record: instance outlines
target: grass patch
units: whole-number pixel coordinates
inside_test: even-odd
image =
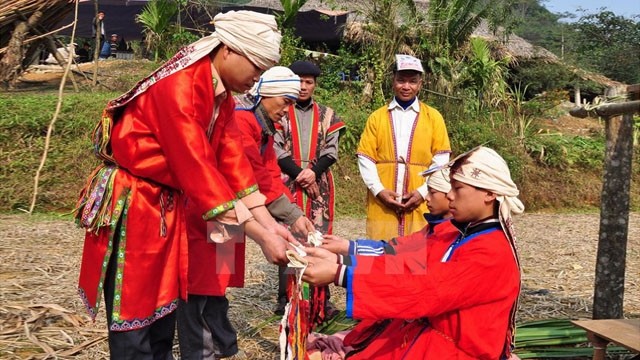
[[[486,143],[501,153],[510,166],[513,178],[521,189],[521,197],[528,211],[598,211],[602,183],[604,148],[604,135],[599,131],[580,136],[564,134],[560,131],[551,133],[542,131],[535,121],[528,129],[523,143],[514,136],[513,124],[492,112],[483,117],[469,118],[458,101],[430,95],[426,101],[442,113],[446,121],[454,153],[459,153],[479,144]],[[97,163],[91,149],[90,135],[107,101],[120,95],[158,66],[151,62],[113,61],[101,68],[102,83],[108,83],[113,90],[66,94],[53,134],[50,152],[41,176],[39,194],[36,210],[42,212],[52,211],[67,212],[73,209],[79,191],[84,184],[87,175]],[[33,190],[33,179],[41,157],[47,128],[55,109],[58,92],[41,93],[22,91],[0,95],[0,211],[23,211],[29,207]],[[373,110],[373,105],[362,102],[360,83],[340,84],[334,90],[317,87],[316,99],[333,108],[348,126],[341,138],[339,159],[333,170],[336,186],[336,212],[338,216],[363,217],[365,212],[366,190],[359,173],[355,153],[366,119]],[[640,146],[634,148],[634,162],[631,187],[631,210],[640,212],[640,168],[637,164],[640,157]]]
[[[107,101],[119,94],[113,93],[74,93],[66,95],[51,138],[50,149],[40,180],[39,194],[36,211],[68,211],[73,208],[79,191],[83,184],[87,175],[98,162],[91,154],[90,134]],[[33,191],[33,180],[43,152],[46,132],[55,110],[57,95],[52,92],[47,94],[19,93],[0,95],[0,106],[3,110],[0,114],[0,190],[1,211],[23,211],[29,208]]]

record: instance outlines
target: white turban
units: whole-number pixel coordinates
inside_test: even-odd
[[[217,14],[213,21],[216,30],[209,36],[204,37],[188,46],[194,48],[196,52],[201,52],[205,55],[209,53],[219,45],[224,44],[236,52],[246,57],[255,65],[264,70],[276,64],[280,59],[280,47],[281,35],[277,27],[274,15],[268,15],[250,11],[240,10]],[[195,60],[202,56],[194,55]]]
[[[427,185],[428,187],[440,192],[447,193],[451,190],[451,187],[449,173],[449,168],[445,168],[436,171],[429,176],[427,180]]]
[[[506,162],[503,158],[492,149],[481,146],[471,152],[465,158],[460,166],[456,166],[451,176],[451,178],[469,185],[491,191],[496,194],[499,205],[499,213],[500,221],[505,231],[513,238],[515,238],[511,222],[511,214],[521,214],[524,210],[524,205],[518,198],[519,190],[511,178],[510,171]]]
[[[253,97],[256,104],[259,102],[262,97],[271,97],[284,96],[295,100],[299,97],[300,89],[300,77],[287,67],[279,66],[274,66],[263,73],[259,80],[248,93]]]

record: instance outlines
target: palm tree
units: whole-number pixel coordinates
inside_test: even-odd
[[[165,38],[172,24],[172,19],[178,14],[178,3],[168,0],[151,0],[145,6],[142,12],[136,16],[136,21],[144,26],[145,40],[148,47],[154,51],[154,60],[158,62],[159,51],[166,39]]]
[[[437,91],[451,94],[459,90],[462,81],[468,80],[470,75],[476,84],[480,86],[478,95],[482,98],[486,84],[491,84],[491,76],[498,76],[497,69],[502,68],[498,64],[492,63],[490,54],[486,43],[478,41],[470,44],[470,37],[483,20],[487,21],[490,28],[496,28],[498,23],[503,23],[510,15],[508,10],[511,6],[512,0],[431,0],[429,4],[428,17],[428,34],[422,42],[422,48],[425,52],[424,56],[429,59],[429,64],[435,81],[431,81]],[[460,60],[465,57],[467,43],[470,47],[470,57],[475,60],[473,69],[468,69],[470,64]],[[482,76],[488,76],[487,80],[478,78]],[[490,67],[494,68],[486,73]]]

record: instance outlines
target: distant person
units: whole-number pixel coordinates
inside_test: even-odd
[[[83,42],[83,47],[76,50],[76,52],[77,60],[76,58],[77,63],[83,63],[91,61],[91,46],[89,42]]]
[[[119,41],[118,36],[117,34],[112,34],[110,38],[109,44],[110,52],[109,57],[114,58],[116,57],[116,53],[118,50]]]
[[[96,35],[99,34],[99,42],[96,43],[96,47],[102,50],[105,42],[106,34],[104,21],[105,13],[104,11],[99,11],[96,15],[93,20],[92,27],[92,37],[95,42],[96,38]]]
[[[100,59],[115,58],[117,51],[119,51],[121,46],[120,43],[118,34],[111,34],[109,40],[103,44],[100,54]],[[126,50],[126,44],[125,47]]]
[[[94,17],[92,31],[92,35],[95,40],[95,38],[97,33],[99,33],[101,42],[105,40],[106,33],[105,35],[105,27],[104,22],[105,12],[103,11],[98,11],[97,15]]]
[[[396,55],[396,66],[393,72],[393,85],[394,97],[390,103],[374,111],[367,120],[357,151],[360,173],[365,184],[368,188],[366,233],[368,238],[380,240],[411,234],[423,228],[426,224],[423,214],[429,211],[424,203],[428,187],[420,173],[433,165],[443,165],[449,161],[450,145],[446,127],[442,115],[435,109],[420,101],[417,97],[422,85],[424,70],[420,60],[410,55]]]

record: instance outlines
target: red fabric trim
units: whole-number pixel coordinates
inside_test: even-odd
[[[317,150],[318,130],[320,120],[319,117],[319,107],[315,102],[313,105],[313,112],[311,136],[309,150],[309,157],[315,156]]]
[[[377,162],[378,161],[368,155],[360,152],[357,152],[356,154],[357,156],[361,156],[368,159],[374,163],[375,165]]]
[[[345,124],[342,122],[338,122],[328,127],[326,135],[334,134],[333,133],[342,129],[346,128],[346,124]]]
[[[291,130],[292,142],[291,150],[292,152],[292,157],[295,163],[301,168],[301,160],[300,147],[295,145],[300,143],[300,140],[298,136],[298,127],[296,115],[295,110],[295,105],[291,105],[289,108],[289,117]]]

